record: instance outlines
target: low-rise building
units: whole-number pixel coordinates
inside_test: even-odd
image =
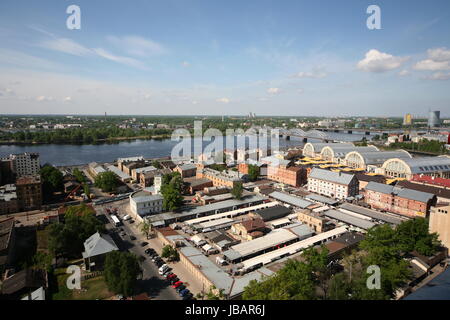
[[[197,170],[196,178],[201,179],[205,178],[213,181],[213,186],[224,186],[229,188],[233,188],[236,184],[244,181],[245,175],[240,174],[239,172],[231,171],[222,172],[208,168]]]
[[[348,174],[340,172],[332,172],[332,171],[314,168],[311,172],[308,178],[308,191],[317,193],[334,198],[340,199],[344,199],[348,197],[357,195],[359,192],[359,184],[358,180],[354,174]]]
[[[297,219],[301,222],[307,225],[313,230],[317,233],[321,233],[327,231],[331,229],[331,226],[326,222],[330,221],[319,213],[306,209],[297,212]]]
[[[182,178],[184,178],[196,176],[196,174],[197,168],[195,164],[189,163],[185,163],[187,164],[183,164],[179,165],[172,170],[178,172],[179,172]]]
[[[139,191],[130,195],[130,209],[135,219],[141,220],[141,218],[148,215],[162,212],[163,208],[163,199],[162,195],[158,194],[153,195],[145,191]]]
[[[263,235],[266,228],[264,221],[260,218],[250,218],[252,219],[247,219],[232,225],[231,228],[231,232],[236,235],[240,236],[247,240],[251,240],[258,237]]]
[[[110,252],[119,250],[117,246],[114,242],[112,238],[107,234],[100,234],[98,231],[84,242],[84,246],[85,250],[82,254],[84,261],[86,269],[90,271],[98,270],[102,270],[104,265],[106,254]]]
[[[153,166],[144,166],[146,167],[136,168],[131,170],[131,176],[134,182],[135,181],[140,181],[140,175],[146,172],[149,172],[157,170],[158,169]]]
[[[277,167],[269,165],[267,168],[267,178],[274,181],[285,184],[290,185],[294,187],[298,187],[306,183],[307,179],[307,171],[305,168],[297,166],[293,166],[285,168],[283,167]]]
[[[144,172],[140,174],[140,185],[144,188],[146,188],[152,186],[154,182],[156,176],[162,176],[166,174],[170,174],[172,172],[170,169],[164,168],[165,169],[161,169]]]
[[[16,186],[13,184],[6,184],[8,185],[1,186],[0,189],[0,215],[14,213],[19,211],[19,207],[17,195],[16,190]]]
[[[436,196],[433,194],[400,187],[382,184],[374,182],[369,182],[364,191],[364,201],[373,208],[378,209],[411,217],[425,217],[429,215],[430,207],[436,204]]]

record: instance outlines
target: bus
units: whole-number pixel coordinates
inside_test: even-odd
[[[111,219],[113,220],[113,223],[115,227],[118,227],[121,223],[117,216],[115,215],[111,215]]]

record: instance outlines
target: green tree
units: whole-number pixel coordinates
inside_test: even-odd
[[[62,191],[64,186],[63,185],[63,174],[56,168],[49,164],[45,164],[40,170],[40,174],[42,183],[43,195],[46,200],[50,199],[54,192]]]
[[[152,166],[158,169],[162,169],[162,166],[159,161],[155,160],[154,159],[151,163]]]
[[[49,236],[49,248],[56,256],[59,254],[70,257],[78,257],[84,249],[84,241],[96,232],[104,232],[105,230],[104,225],[95,217],[94,212],[91,208],[84,204],[72,206],[67,209],[64,218],[64,223],[57,223],[50,225]]]
[[[183,190],[183,182],[181,176],[178,172],[175,172],[170,174],[164,175],[162,180],[161,193],[163,197],[163,209],[172,211],[178,209],[183,203],[182,188]]]
[[[118,177],[116,174],[110,171],[105,171],[107,172],[102,172],[98,174],[95,178],[95,186],[100,188],[102,191],[107,192],[115,191],[117,187],[119,182]]]
[[[236,199],[240,200],[242,197],[243,190],[243,186],[241,182],[237,182],[233,187],[231,191],[232,196]]]
[[[249,180],[251,181],[255,181],[257,180],[260,173],[260,169],[257,165],[253,165],[251,163],[248,167],[248,172]]]
[[[421,254],[428,256],[434,255],[438,249],[441,244],[438,238],[438,233],[429,233],[429,224],[428,220],[424,218],[420,217],[413,219],[402,222],[396,229],[396,239],[404,252],[416,251]]]
[[[105,280],[109,290],[117,294],[121,294],[126,297],[133,295],[138,275],[142,272],[137,258],[135,255],[129,252],[111,251],[106,256],[104,270]]]
[[[33,257],[32,262],[33,264],[36,268],[45,270],[49,273],[51,271],[52,267],[53,256],[50,254],[43,251],[38,251]]]
[[[140,224],[141,230],[141,231],[145,236],[146,234],[146,238],[149,239],[149,237],[151,230],[151,226],[149,222],[148,221],[144,219],[144,221]]]
[[[169,245],[167,245],[162,248],[162,250],[161,257],[169,259],[169,261],[178,261],[179,259],[179,252],[173,247]]]

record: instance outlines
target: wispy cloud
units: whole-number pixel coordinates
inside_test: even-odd
[[[78,56],[83,56],[92,55],[93,53],[91,49],[87,48],[80,44],[70,39],[64,38],[54,38],[56,39],[47,40],[40,43],[40,46],[48,49],[61,52]]]
[[[317,67],[312,70],[313,71],[306,72],[302,71],[295,74],[291,77],[298,78],[311,78],[316,79],[325,78],[328,74],[323,67]]]
[[[163,45],[156,42],[152,40],[137,36],[130,35],[121,37],[115,36],[108,36],[107,40],[114,45],[122,49],[129,54],[140,57],[147,57],[151,56],[160,55],[167,53],[168,51]]]
[[[92,50],[98,55],[108,60],[112,61],[140,69],[148,70],[149,68],[147,67],[141,62],[135,59],[127,57],[115,55],[101,48],[96,48]]]

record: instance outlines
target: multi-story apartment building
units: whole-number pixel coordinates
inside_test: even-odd
[[[16,191],[19,204],[19,210],[24,211],[40,209],[42,205],[42,185],[41,180],[39,175],[32,176],[25,176],[21,177],[16,180]]]
[[[147,215],[161,212],[163,209],[163,199],[162,195],[158,194],[153,195],[147,192],[143,191],[139,191],[130,195],[129,200],[130,198],[130,208],[135,218],[139,219],[139,217],[143,217]]]
[[[274,181],[296,187],[303,185],[306,181],[307,177],[307,172],[306,168],[296,166],[286,167],[278,167],[269,165],[267,168],[267,178]]]
[[[32,153],[27,152],[20,154],[12,154],[8,157],[1,160],[4,161],[11,161],[11,168],[16,177],[19,177],[38,174],[40,170],[40,162],[38,153]]]
[[[410,189],[373,182],[369,182],[365,189],[364,194],[365,202],[374,208],[411,217],[425,217],[429,215],[430,207],[436,204],[436,195],[429,193],[419,191]]]
[[[245,177],[246,176],[238,172],[232,171],[227,171],[222,172],[208,168],[197,170],[196,177],[198,179],[208,179],[212,181],[214,186],[224,186],[229,188],[233,188],[237,183],[242,182]]]
[[[430,209],[429,231],[438,233],[439,239],[446,248],[450,249],[450,204],[446,203],[444,204],[438,204]]]
[[[359,192],[359,184],[358,180],[354,174],[348,174],[340,172],[335,172],[327,170],[315,168],[311,170],[311,171],[308,177],[308,186],[307,184],[308,191],[324,195],[330,197],[338,199],[343,199],[348,197],[357,195]]]

